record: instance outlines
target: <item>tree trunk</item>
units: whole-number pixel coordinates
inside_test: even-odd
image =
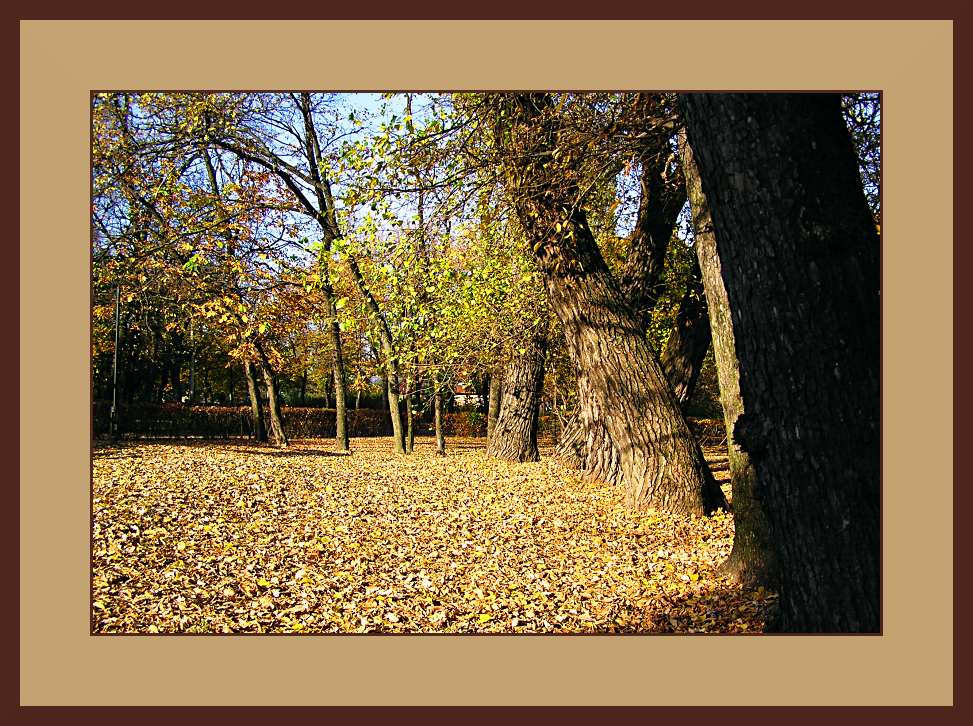
[[[329,328],[332,341],[336,421],[336,450],[345,452],[349,450],[347,426],[345,373],[337,305],[330,273],[330,255],[334,241],[338,236],[338,228],[328,179],[324,175],[322,153],[312,115],[310,93],[301,93],[298,105],[301,111],[304,125],[304,152],[313,184],[316,204],[316,209],[298,191],[289,177],[284,180],[303,202],[305,207],[317,221],[323,236],[318,262],[326,309],[330,318]],[[278,167],[276,173],[282,175]]]
[[[692,396],[711,338],[709,315],[698,263],[694,258],[692,265],[692,273],[679,307],[673,327],[662,353],[660,362],[676,398],[681,406],[685,406]]]
[[[705,292],[721,401],[724,414],[732,492],[732,504],[735,534],[732,552],[721,568],[722,573],[733,577],[749,588],[759,585],[775,588],[777,579],[774,554],[769,540],[763,503],[756,498],[753,483],[754,472],[748,455],[735,441],[733,431],[737,420],[744,410],[740,394],[739,371],[730,310],[710,214],[692,154],[683,132],[680,136],[680,156],[691,206],[697,259]]]
[[[181,370],[181,366],[180,362],[176,361],[170,366],[171,383],[173,390],[174,402],[180,403],[182,399]]]
[[[685,94],[682,99],[688,135],[710,207],[734,329],[744,411],[734,426],[734,439],[750,456],[757,495],[764,503],[780,572],[779,617],[773,628],[791,632],[878,632],[881,612],[880,490],[880,243],[866,203],[851,142],[841,116],[837,94]]]
[[[669,145],[667,141],[657,139],[648,143],[640,154],[641,172],[640,177],[641,195],[638,213],[619,283],[624,296],[634,310],[640,329],[646,331],[651,323],[653,310],[663,289],[664,262],[675,224],[686,199],[685,187],[681,175],[671,180],[666,178]],[[565,465],[582,470],[587,476],[621,486],[622,478],[618,452],[606,428],[596,403],[590,396],[579,397],[578,409],[568,420],[559,438],[555,454]],[[585,371],[576,371],[579,381],[579,391],[591,388],[580,381]]]
[[[524,348],[514,351],[507,366],[502,386],[503,391],[494,430],[488,440],[487,455],[509,461],[522,462],[538,460],[537,435],[539,408],[543,390],[544,371],[547,342],[545,323],[537,326],[523,341]]]
[[[441,393],[442,385],[438,378],[433,379],[434,390],[433,401],[433,412],[437,454],[441,456],[445,456],[446,450],[446,443],[443,429],[442,414],[442,397]]]
[[[254,366],[250,361],[244,363],[244,370],[251,407],[251,413],[253,433],[255,441],[260,442],[266,442],[268,437],[263,415],[262,407],[254,370]]]
[[[406,426],[404,443],[405,453],[409,454],[413,453],[415,436],[413,407],[414,403],[414,380],[409,376],[406,377],[406,391],[404,398],[406,421]]]
[[[568,351],[579,375],[579,399],[589,396],[598,405],[582,410],[583,417],[598,414],[616,448],[629,506],[638,508],[653,507],[679,513],[705,514],[726,506],[725,499],[708,469],[634,312],[610,273],[588,225],[586,214],[578,205],[579,191],[570,180],[574,171],[569,158],[555,156],[561,127],[550,97],[545,94],[511,94],[493,98],[505,108],[507,118],[499,122],[498,138],[510,147],[505,173],[519,219],[533,243],[535,258],[542,273],[551,305],[563,325]]]
[[[337,335],[337,340],[332,342],[336,347],[337,353],[333,367],[336,421],[336,451],[349,452],[349,438],[347,424],[347,395],[344,377],[344,367],[340,351],[340,335]]]
[[[478,409],[483,415],[488,416],[489,412],[489,391],[492,379],[492,375],[488,373],[480,376],[476,390],[479,395]]]
[[[322,390],[324,401],[324,408],[331,408],[331,402],[329,392],[329,388],[331,388],[333,383],[333,373],[334,369],[332,366],[332,373],[330,373],[325,376],[324,385]]]
[[[490,373],[489,392],[489,399],[487,415],[487,440],[488,444],[492,440],[500,410],[502,394],[502,385],[503,379],[501,370],[497,369]]]
[[[277,447],[284,448],[289,444],[284,430],[276,381],[270,369],[266,364],[261,364],[261,369],[267,393],[269,418],[269,436],[272,443]]]
[[[306,405],[306,397],[307,381],[308,375],[307,370],[304,370],[302,374],[301,380],[300,395],[300,404],[302,407]]]
[[[400,398],[398,390],[398,378],[396,374],[389,372],[386,382],[386,392],[391,419],[392,429],[393,448],[396,454],[406,454],[405,447],[404,432],[402,424],[402,414],[400,406]]]

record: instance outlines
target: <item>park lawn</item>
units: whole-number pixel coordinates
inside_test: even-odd
[[[604,483],[585,481],[553,460],[544,446],[540,463],[512,464],[486,458],[484,439],[449,439],[447,457],[436,457],[432,439],[418,439],[413,456],[395,456],[388,439],[353,439],[351,456],[332,453],[330,440],[301,440],[282,451],[246,443],[132,443],[94,449],[92,560],[93,569],[92,630],[96,633],[510,633],[759,632],[776,598],[771,592],[745,590],[714,573],[732,547],[733,519],[724,513],[705,519],[625,510],[620,492]],[[706,452],[729,498],[724,447]]]

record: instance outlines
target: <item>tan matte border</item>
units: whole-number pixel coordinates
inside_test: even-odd
[[[948,705],[952,703],[952,23],[948,21],[184,21],[23,21],[21,25],[21,293],[21,464],[20,697],[22,705],[441,705],[481,704],[696,705]],[[884,530],[884,636],[666,637],[93,637],[89,635],[88,94],[94,88],[317,89],[676,88],[684,90],[875,89],[884,90]]]

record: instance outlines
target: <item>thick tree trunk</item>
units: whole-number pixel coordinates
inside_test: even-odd
[[[270,441],[276,446],[282,448],[287,447],[288,443],[283,424],[277,385],[274,375],[265,363],[260,366],[267,394],[269,419],[269,433]]]
[[[567,348],[579,375],[579,397],[591,396],[597,407],[582,407],[582,416],[599,415],[617,449],[628,505],[639,508],[652,507],[679,513],[705,514],[726,506],[725,498],[711,475],[639,323],[638,316],[623,295],[602,258],[583,211],[578,206],[579,191],[571,182],[571,160],[555,156],[561,127],[549,95],[543,94],[513,94],[496,98],[507,113],[497,136],[508,145],[507,181],[520,221],[534,245],[535,259],[543,275],[550,303],[563,326]]]
[[[837,94],[687,94],[681,98],[688,134],[711,211],[734,330],[744,411],[734,426],[734,439],[751,456],[757,496],[764,502],[780,570],[779,630],[791,632],[878,632],[881,612],[880,533],[880,290],[879,240],[863,194],[854,151],[842,118]]]
[[[640,157],[642,167],[640,176],[641,196],[636,222],[619,282],[623,295],[634,310],[640,329],[648,330],[656,303],[663,289],[664,262],[675,224],[686,198],[685,186],[681,177],[667,179],[668,142],[657,139],[647,145]],[[622,480],[618,451],[607,430],[596,403],[590,396],[580,397],[578,410],[570,417],[559,439],[555,454],[565,465],[585,471],[585,475],[621,486]],[[579,391],[588,389],[582,381],[585,371],[577,371]],[[695,338],[687,338],[685,342],[695,342]]]
[[[685,406],[691,398],[711,340],[709,315],[698,263],[694,258],[692,266],[692,273],[677,313],[672,330],[663,350],[660,362],[676,398],[681,406]]]
[[[502,390],[503,376],[501,370],[497,369],[490,373],[489,392],[489,399],[487,415],[487,438],[488,444],[492,440],[500,410],[502,395]]]
[[[502,387],[503,391],[499,411],[494,430],[488,440],[487,455],[509,461],[522,462],[538,461],[537,434],[540,402],[542,396],[547,340],[544,324],[537,326],[523,341],[523,352],[514,350],[506,369]]]
[[[251,409],[252,426],[254,438],[257,442],[267,442],[267,432],[264,420],[262,407],[253,364],[249,361],[244,363],[244,369]]]
[[[763,504],[755,495],[753,483],[754,472],[748,455],[735,441],[733,431],[737,420],[744,410],[740,394],[739,371],[730,310],[710,214],[690,148],[685,142],[685,134],[680,134],[680,155],[692,212],[696,254],[705,292],[721,401],[724,414],[732,492],[732,503],[735,533],[732,552],[721,568],[722,572],[750,587],[761,585],[772,587],[776,585],[775,559],[769,538]]]

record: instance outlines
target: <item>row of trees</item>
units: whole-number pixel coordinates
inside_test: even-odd
[[[877,98],[869,96],[624,93],[391,94],[363,109],[358,97],[317,94],[112,94],[93,98],[94,263],[96,376],[109,349],[110,293],[117,285],[125,302],[125,344],[149,388],[179,383],[189,336],[194,370],[216,377],[240,370],[256,426],[278,445],[287,445],[280,407],[281,380],[328,382],[337,414],[336,447],[346,451],[348,391],[381,379],[398,454],[413,451],[416,411],[432,409],[439,453],[446,452],[440,421],[445,396],[456,380],[489,380],[488,454],[517,462],[537,459],[537,419],[543,398],[565,415],[556,453],[567,464],[619,486],[630,506],[704,515],[727,506],[685,421],[684,410],[712,348],[730,452],[736,538],[726,571],[747,583],[779,587],[781,630],[872,631],[879,625],[879,320]]]

